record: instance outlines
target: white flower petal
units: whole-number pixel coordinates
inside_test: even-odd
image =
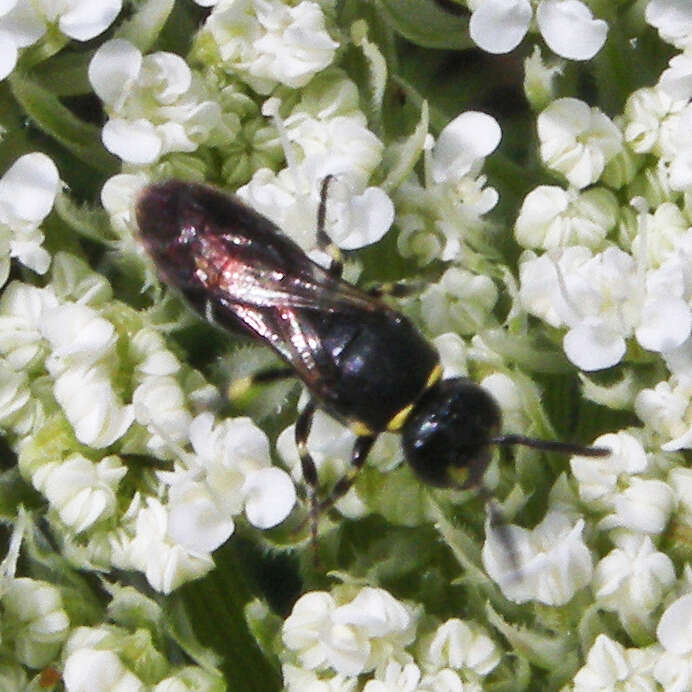
[[[18,56],[18,51],[17,46],[11,33],[4,30],[0,30],[0,79],[3,79],[11,73],[16,64]]]
[[[131,43],[123,39],[113,39],[101,45],[94,55],[88,67],[88,74],[89,80],[95,92],[104,103],[113,108],[119,108],[125,95],[140,72],[143,60],[141,52]]]
[[[81,41],[86,41],[100,34],[108,28],[120,12],[122,5],[122,0],[82,0],[74,0],[68,4],[69,10],[61,15],[58,23],[60,30],[68,36]]]
[[[469,32],[472,39],[479,47],[488,52],[497,54],[509,52],[519,44],[527,32],[532,15],[531,5],[528,0],[485,0],[474,10],[469,23]]]
[[[128,163],[139,164],[145,164],[152,163],[158,159],[162,150],[162,142],[155,126],[149,121],[145,119],[139,119],[131,121],[120,119],[109,119],[102,131],[102,140],[106,148]]]
[[[243,489],[246,494],[245,507],[245,513],[248,520],[253,526],[262,529],[267,529],[277,525],[283,521],[291,511],[296,501],[296,494],[295,487],[289,475],[281,469],[274,467],[261,469],[248,475]]]
[[[467,111],[456,117],[443,128],[432,150],[432,173],[434,181],[438,183],[450,180],[457,180],[469,173],[476,162],[492,153],[500,143],[502,133],[499,125],[493,117],[484,113],[475,111]]]
[[[674,601],[665,611],[658,622],[657,635],[659,641],[669,652],[681,655],[689,655],[692,651],[692,615],[692,594],[687,594]]]
[[[663,298],[647,301],[642,310],[641,323],[634,332],[638,341],[645,349],[659,352],[671,350],[679,346],[689,337],[692,326],[692,317],[687,302],[682,299],[670,296],[670,298]]]
[[[625,341],[619,333],[604,322],[597,322],[593,323],[583,322],[567,332],[563,339],[563,348],[569,360],[582,370],[589,371],[597,370],[613,366],[619,362],[625,354],[626,348]]]
[[[49,157],[41,153],[31,153],[22,156],[14,162],[0,180],[0,205],[18,221],[39,224],[51,210],[60,185],[59,176],[56,166]]]
[[[543,0],[539,3],[536,13],[536,19],[542,35],[548,45],[554,52],[562,57],[574,60],[587,60],[593,57],[601,48],[605,42],[609,25],[604,20],[594,19],[589,8],[583,3],[578,0]]]

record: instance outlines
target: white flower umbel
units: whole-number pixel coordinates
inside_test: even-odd
[[[144,692],[146,686],[135,674],[128,670],[114,651],[88,647],[84,647],[75,650],[67,658],[64,665],[63,678],[66,688],[72,692],[88,692],[96,689],[105,690],[121,690],[129,692]]]
[[[183,459],[189,467],[187,471],[159,474],[169,486],[168,523],[168,534],[181,545],[192,551],[211,552],[222,544],[234,531],[234,516],[244,511],[249,522],[257,528],[266,529],[281,523],[294,507],[296,497],[295,488],[287,472],[271,465],[269,443],[265,434],[248,418],[229,419],[216,423],[212,414],[203,412],[190,423],[189,433],[195,456],[187,455]]]
[[[182,58],[174,53],[159,52],[145,56],[131,43],[122,39],[114,39],[103,44],[96,52],[89,65],[89,79],[94,90],[104,103],[109,119],[102,131],[103,142],[107,149],[128,163],[139,164],[152,164],[169,151],[191,152],[204,142],[220,120],[221,110],[218,104],[206,98],[201,80],[196,77]]]
[[[482,551],[483,564],[488,574],[500,587],[505,596],[518,604],[533,600],[549,605],[563,605],[569,602],[576,592],[590,583],[593,569],[591,553],[581,537],[586,522],[581,519],[576,522],[561,512],[553,511],[548,513],[541,523],[532,530],[513,525],[507,526],[514,555],[509,554],[504,533],[494,531],[489,519],[486,523],[486,538]]]
[[[683,692],[692,688],[692,626],[692,594],[688,593],[682,596],[669,605],[659,621],[656,633],[659,642],[665,651],[658,656],[654,670],[654,676],[667,692]]]
[[[598,525],[602,529],[624,528],[636,532],[658,534],[664,530],[673,508],[673,492],[667,484],[657,479],[639,477],[649,471],[649,462],[640,442],[626,432],[608,434],[600,437],[593,443],[597,446],[606,446],[612,453],[605,459],[574,456],[570,463],[572,472],[579,484],[579,495],[592,509],[609,512]]]
[[[628,632],[651,631],[653,627],[652,616],[663,597],[675,582],[676,577],[673,562],[666,554],[656,550],[649,536],[628,532],[616,532],[613,539],[617,547],[605,556],[595,567],[592,587],[598,604],[607,610],[616,612]]]
[[[332,594],[322,591],[308,592],[297,601],[290,615],[283,624],[282,635],[284,644],[295,653],[302,666],[310,670],[322,670],[330,668],[340,674],[354,676],[372,670],[388,661],[395,654],[399,654],[415,637],[417,615],[413,610],[395,599],[384,589],[365,587],[354,594],[350,587],[338,587]]]
[[[562,57],[574,60],[588,60],[598,52],[605,42],[608,26],[605,21],[594,18],[588,6],[579,0],[540,0],[536,10],[536,21],[541,34],[551,50]],[[470,36],[480,48],[491,53],[506,53],[517,47],[528,31],[533,15],[531,3],[527,0],[469,0],[468,4],[472,12],[469,28]]]
[[[537,124],[541,158],[547,167],[562,174],[570,184],[580,189],[596,182],[601,175],[606,164],[622,150],[622,134],[613,122],[600,110],[574,98],[567,97],[554,100],[538,117]]]
[[[16,63],[19,49],[32,45],[42,38],[51,25],[55,25],[67,37],[81,41],[92,39],[107,29],[119,14],[122,6],[122,0],[100,0],[96,3],[91,0],[67,0],[57,3],[46,0],[38,0],[30,2],[23,0],[9,0],[0,7],[0,79],[7,77],[13,69]]]
[[[596,690],[652,690],[656,689],[652,671],[660,651],[657,647],[625,649],[620,643],[603,634],[599,634],[587,655],[586,664],[575,674],[573,688],[574,692],[592,692]]]
[[[219,0],[205,24],[204,30],[209,33],[215,43],[224,69],[230,74],[238,77],[249,84],[257,93],[268,94],[278,83],[294,88],[304,87],[316,73],[324,69],[332,62],[338,43],[332,40],[325,28],[324,17],[320,5],[315,2],[304,1],[291,6],[277,0]]]
[[[39,274],[46,273],[50,263],[50,255],[41,245],[44,238],[39,226],[51,210],[60,188],[59,174],[51,159],[40,153],[22,155],[0,178],[0,286],[4,285],[8,277],[11,257],[16,258],[23,264]],[[0,46],[2,40],[0,31]]]

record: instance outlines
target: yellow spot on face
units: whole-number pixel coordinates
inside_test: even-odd
[[[458,467],[450,466],[448,469],[448,475],[453,484],[458,487],[463,486],[467,479],[468,475],[468,467]]]
[[[392,418],[387,425],[387,430],[392,432],[397,431],[400,429],[413,408],[414,404],[412,403],[402,409],[396,414]]]
[[[352,421],[349,426],[351,430],[355,435],[360,436],[371,436],[375,433],[364,423],[360,421]]]
[[[426,382],[425,387],[426,389],[429,388],[437,382],[440,378],[442,374],[442,367],[438,362],[434,367],[430,373]]]
[[[249,376],[236,380],[230,384],[227,391],[227,395],[230,400],[235,400],[241,398],[248,392],[252,385],[253,378]]]

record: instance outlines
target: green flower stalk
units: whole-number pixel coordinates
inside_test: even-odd
[[[692,440],[692,7],[675,0],[414,0],[146,0],[142,2],[11,0],[0,8],[0,425],[3,466],[0,505],[8,543],[0,574],[0,689],[399,692],[446,690],[692,690],[692,472],[686,464]],[[253,374],[280,364],[269,349],[200,321],[158,277],[138,230],[134,209],[142,189],[154,181],[177,179],[225,188],[272,221],[316,263],[330,265],[316,227],[324,179],[329,179],[324,227],[332,245],[345,253],[344,277],[356,285],[404,284],[403,298],[388,298],[438,350],[444,378],[469,377],[492,395],[503,411],[503,432],[608,447],[609,457],[567,457],[523,447],[493,454],[480,491],[427,488],[404,462],[399,434],[381,433],[350,490],[318,518],[316,543],[309,536],[310,507],[295,437],[295,417],[308,400],[293,381],[246,387]],[[322,498],[349,470],[356,433],[318,410],[308,438]]]

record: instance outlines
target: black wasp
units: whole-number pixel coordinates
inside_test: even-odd
[[[333,257],[328,270],[315,263],[273,223],[233,196],[205,185],[172,180],[147,186],[139,196],[136,212],[142,240],[163,281],[178,290],[199,314],[226,328],[245,332],[271,346],[288,366],[261,373],[256,379],[265,381],[298,376],[312,397],[298,418],[294,433],[310,498],[314,537],[317,517],[350,489],[377,436],[384,431],[400,432],[406,460],[420,480],[437,487],[479,487],[493,445],[519,444],[552,451],[592,456],[607,455],[609,450],[500,434],[501,411],[491,395],[467,378],[442,379],[438,354],[407,318],[378,299],[383,289],[365,292],[341,279],[342,263],[338,248],[332,245],[324,230],[328,178],[323,181],[318,217],[318,244]],[[317,472],[306,443],[314,414],[318,406],[347,426],[357,435],[352,454],[350,471],[337,481],[329,496],[319,502]]]

